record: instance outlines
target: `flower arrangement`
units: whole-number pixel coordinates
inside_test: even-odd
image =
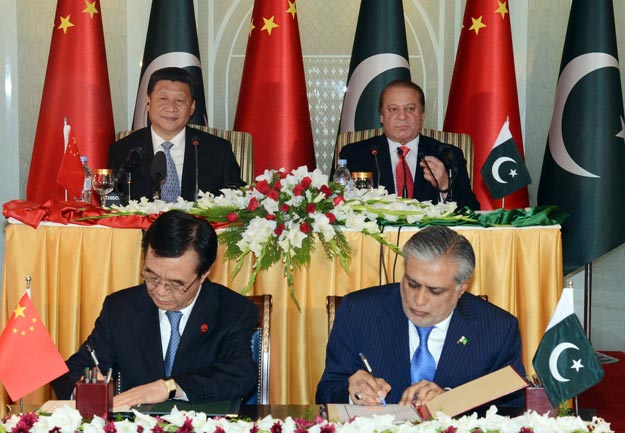
[[[209,418],[202,412],[172,410],[170,414],[160,417],[153,417],[133,410],[134,422],[129,419],[108,421],[96,416],[89,422],[85,422],[77,410],[64,406],[57,409],[51,414],[38,414],[32,413],[12,415],[0,421],[0,433],[72,433],[81,431],[85,433],[266,433],[401,433],[550,433],[580,433],[584,432],[603,433],[611,433],[610,424],[600,418],[595,417],[589,423],[577,417],[571,416],[552,418],[529,411],[522,415],[514,418],[498,415],[495,406],[491,407],[483,418],[479,418],[474,414],[455,419],[440,413],[432,420],[419,423],[394,424],[394,415],[384,415],[367,418],[357,417],[344,424],[331,422],[317,416],[313,420],[288,418],[281,420],[268,416],[257,421],[225,418]]]

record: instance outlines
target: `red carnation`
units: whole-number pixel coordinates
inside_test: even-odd
[[[270,198],[276,201],[278,201],[279,197],[279,191],[275,190],[269,190],[268,194],[266,195]]]
[[[280,181],[275,181],[272,187],[274,189],[278,191],[281,191],[282,187],[282,183],[281,185]]]
[[[332,191],[330,187],[327,185],[322,185],[319,191],[323,193],[325,197],[328,197],[332,195]]]
[[[284,224],[280,224],[274,229],[274,234],[275,232],[276,236],[280,236],[283,232],[285,230],[285,226]]]
[[[293,189],[294,196],[301,196],[303,193],[305,189],[301,183],[296,185],[295,185]]]
[[[265,180],[261,180],[256,183],[256,189],[261,193],[265,195],[269,192],[270,188],[268,182]]]
[[[281,212],[288,212],[290,208],[290,206],[288,204],[284,203],[282,203],[279,208]]]
[[[258,208],[259,204],[258,199],[255,197],[253,197],[250,201],[248,205],[248,210],[253,211],[254,211]]]
[[[238,220],[238,216],[237,213],[233,212],[226,215],[226,220],[231,223],[236,221]]]
[[[306,212],[310,214],[315,212],[316,210],[316,204],[314,203],[310,203],[306,205]]]
[[[301,232],[306,234],[311,232],[312,230],[311,226],[306,222],[302,222],[300,225],[300,230]]]
[[[334,205],[337,206],[341,203],[346,201],[345,200],[343,196],[339,195],[340,196],[336,196],[333,200]]]
[[[268,220],[271,220],[272,221],[276,219],[276,218],[275,214],[268,214],[264,217]]]
[[[309,177],[307,176],[302,179],[301,184],[305,189],[309,187],[312,183],[312,179]]]
[[[325,214],[325,216],[329,219],[329,223],[332,224],[334,224],[335,223],[337,219],[335,215],[333,213],[330,212]]]

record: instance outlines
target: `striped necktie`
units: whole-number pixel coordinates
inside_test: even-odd
[[[162,145],[166,157],[167,169],[166,179],[163,185],[162,189],[161,200],[168,202],[176,202],[181,193],[180,183],[178,177],[176,167],[170,150],[174,143],[168,142],[163,142]]]
[[[165,370],[165,377],[170,377],[172,370],[176,354],[177,349],[180,342],[181,336],[179,329],[179,324],[183,314],[179,311],[167,311],[166,314],[169,320],[171,327],[170,339],[168,345],[164,362]]]

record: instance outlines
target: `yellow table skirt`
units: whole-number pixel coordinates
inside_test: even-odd
[[[98,227],[41,226],[37,229],[18,224],[11,224],[7,227],[0,324],[2,329],[24,290],[26,274],[31,274],[32,299],[58,348],[65,358],[70,356],[91,331],[105,295],[139,283],[142,258],[140,247],[142,230]],[[337,262],[329,262],[319,244],[309,268],[294,275],[294,284],[301,311],[293,303],[280,265],[259,274],[252,294],[273,294],[271,346],[270,400],[272,404],[313,404],[316,386],[324,368],[327,333],[326,296],[344,294],[380,283],[380,248],[377,242],[357,232],[344,232],[353,250],[349,275]],[[458,231],[467,237],[476,251],[477,267],[469,290],[474,294],[488,294],[489,301],[516,315],[519,319],[523,343],[525,367],[530,371],[532,357],[554,310],[562,289],[562,250],[559,226],[487,229],[458,227]],[[250,274],[252,262],[249,258],[234,281],[230,276],[234,263],[223,261],[223,247],[220,246],[217,260],[211,271],[210,279],[236,290],[243,288]],[[403,271],[403,260],[385,248],[382,253],[389,281],[400,281]],[[402,245],[416,229],[389,230],[385,235],[387,240]],[[50,388],[44,387],[25,398],[26,403],[39,404],[53,397]],[[4,390],[0,388],[0,415],[9,399]],[[383,273],[381,282],[387,283]]]

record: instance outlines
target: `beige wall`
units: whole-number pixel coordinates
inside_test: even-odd
[[[24,197],[49,48],[56,0],[0,0],[0,28],[4,28],[0,51],[5,64],[4,75],[5,91],[1,98],[0,117],[3,159],[0,163],[0,170],[10,181],[0,183],[0,202]],[[518,88],[527,163],[534,182],[529,188],[531,205],[535,201],[570,6],[570,0],[512,0],[510,7]],[[342,95],[348,67],[359,5],[359,0],[300,0],[298,4],[300,28],[318,166],[328,173],[334,139],[339,120]],[[210,124],[222,128],[232,128],[247,38],[247,26],[254,0],[195,0],[196,12]],[[424,86],[428,99],[426,127],[440,127],[443,121],[464,4],[462,0],[404,0],[412,78]],[[127,129],[131,121],[151,2],[147,0],[102,0],[102,10],[116,129]],[[625,349],[625,291],[622,265],[625,251],[621,249],[595,264],[593,337],[600,347]],[[616,0],[614,4],[620,58],[625,60],[625,1]],[[7,96],[7,82],[12,94]]]

